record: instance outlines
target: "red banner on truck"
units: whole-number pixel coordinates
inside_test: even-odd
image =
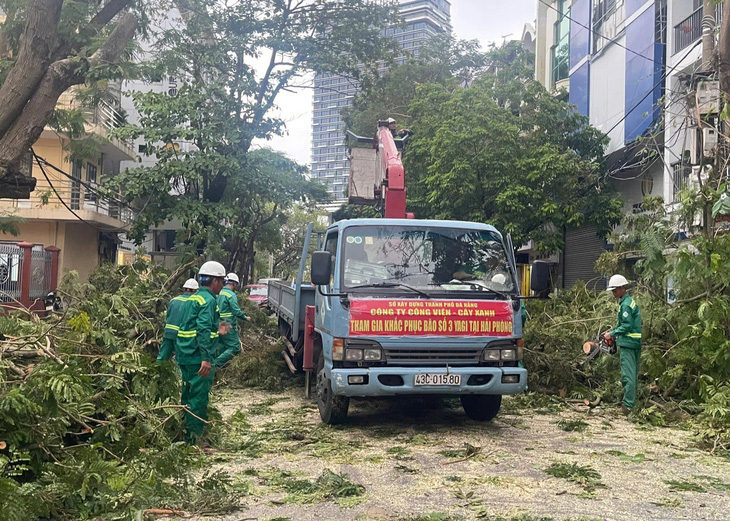
[[[511,336],[513,331],[513,317],[510,303],[504,302],[469,300],[417,300],[355,299],[350,301],[349,336],[371,336],[375,335],[406,336]]]

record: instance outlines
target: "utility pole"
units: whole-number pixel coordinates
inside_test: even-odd
[[[716,12],[713,0],[703,0],[702,38],[702,71],[709,72],[713,69],[713,58],[715,43],[715,31],[716,25],[715,14]]]

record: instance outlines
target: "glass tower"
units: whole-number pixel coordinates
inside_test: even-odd
[[[347,158],[347,149],[344,145],[343,124],[339,114],[342,108],[350,105],[359,88],[357,82],[350,78],[326,73],[316,75],[314,81],[313,121],[312,128],[312,177],[323,180],[337,207],[346,200],[345,195],[349,177],[349,162]],[[399,11],[407,27],[388,28],[385,32],[386,36],[394,37],[405,51],[411,54],[418,54],[418,49],[429,38],[440,33],[451,33],[450,4],[449,0],[399,0]],[[402,56],[397,60],[402,63],[406,58]]]

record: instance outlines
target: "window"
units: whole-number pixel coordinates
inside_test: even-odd
[[[85,188],[84,199],[88,201],[97,201],[97,194],[96,190],[97,184],[97,166],[91,163],[87,163],[86,172],[86,181],[89,186]]]
[[[332,263],[333,269],[337,264],[337,254],[338,236],[338,232],[334,231],[328,234],[325,241],[325,250],[331,254],[332,258]],[[334,268],[333,270],[333,276],[334,274]]]
[[[558,4],[558,19],[554,26],[554,44],[551,50],[552,81],[553,87],[557,82],[569,78],[570,24],[570,9],[567,5],[567,0],[560,0]]]
[[[671,165],[673,173],[673,196],[672,198],[673,202],[678,202],[678,195],[680,191],[685,190],[688,186],[691,170],[691,166],[685,162],[678,162]]]
[[[515,291],[516,286],[505,249],[499,236],[487,230],[461,229],[436,227],[376,226],[355,226],[347,229],[343,242],[344,252],[342,286],[346,287],[387,282],[401,282],[424,291],[434,292],[468,292],[476,294],[490,290],[505,292]]]
[[[593,52],[598,52],[615,38],[618,32],[618,26],[624,21],[624,0],[593,0],[593,12],[592,21],[594,37],[593,40]]]

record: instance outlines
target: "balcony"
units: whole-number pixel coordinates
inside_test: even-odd
[[[118,198],[108,199],[101,195],[94,185],[69,176],[65,177],[46,168],[51,184],[39,170],[38,166],[34,164],[33,173],[37,180],[36,188],[27,200],[0,200],[0,209],[8,211],[27,220],[56,221],[79,221],[79,218],[110,231],[119,231],[127,228],[133,219],[133,211]]]
[[[689,16],[678,24],[674,26],[674,43],[673,54],[676,54],[693,44],[702,37],[702,29],[703,7],[701,6]],[[716,6],[715,20],[717,27],[722,19],[723,11],[723,4],[721,3]]]
[[[101,99],[95,107],[88,107],[83,105],[75,98],[73,88],[61,95],[56,105],[57,109],[68,110],[80,110],[85,117],[86,123],[86,132],[104,137],[108,143],[101,144],[101,151],[107,159],[114,161],[134,160],[136,156],[132,143],[110,137],[111,131],[122,126],[125,122],[124,118],[111,104]]]

